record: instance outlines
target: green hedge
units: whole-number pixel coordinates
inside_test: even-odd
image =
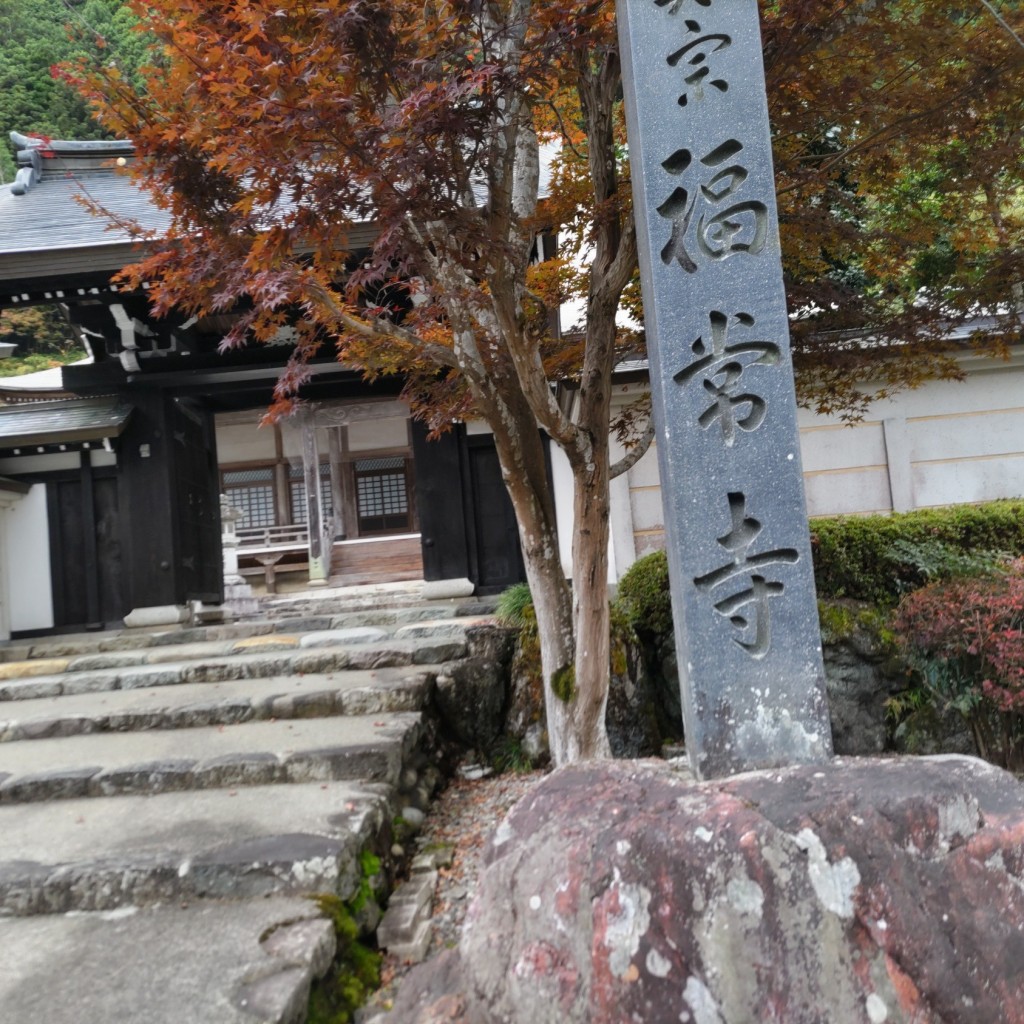
[[[939,575],[952,575],[976,569],[988,558],[1000,554],[1018,557],[1024,555],[1024,500],[1007,500],[975,506],[966,505],[882,516],[844,517],[810,520],[816,584],[820,599],[849,598],[879,604],[894,604],[903,594]]]
[[[883,605],[894,605],[902,595],[935,578],[980,571],[997,555],[1024,556],[1024,500],[1007,500],[976,506],[959,506],[883,516],[843,517],[810,520],[817,597],[827,600],[847,598]],[[618,603],[629,622],[641,635],[667,633],[672,626],[666,555],[657,551],[638,560],[623,576],[618,587]]]

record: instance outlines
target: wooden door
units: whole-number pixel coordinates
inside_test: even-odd
[[[117,481],[114,469],[95,470],[86,465],[79,474],[63,476],[48,482],[51,576],[55,626],[97,628],[117,623],[127,611],[123,597],[121,548]]]
[[[219,476],[211,414],[199,404],[183,398],[175,398],[172,404],[173,474],[173,494],[177,507],[176,519],[179,591],[184,600],[200,600],[216,603],[223,600],[223,573],[219,500]]]
[[[525,579],[525,573],[513,507],[502,480],[499,462],[492,438],[488,435],[467,437],[472,500],[472,515],[476,544],[476,581],[478,593],[494,593]]]

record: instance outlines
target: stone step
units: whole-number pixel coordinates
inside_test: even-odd
[[[92,692],[168,686],[182,683],[207,682],[289,675],[299,675],[441,663],[463,657],[468,652],[464,638],[389,639],[357,644],[340,641],[332,647],[325,637],[318,638],[319,646],[302,646],[301,638],[290,638],[286,646],[270,644],[271,649],[255,651],[246,647],[235,653],[210,656],[203,651],[174,649],[178,656],[173,661],[164,661],[167,650],[143,650],[121,667],[110,667],[105,659],[122,657],[112,654],[5,664],[0,670],[19,670],[0,682],[0,702]],[[182,659],[181,654],[196,653],[194,660]]]
[[[197,626],[173,631],[150,631],[132,630],[72,634],[29,640],[18,640],[0,644],[0,680],[47,670],[22,663],[49,661],[59,662],[89,656],[121,653],[127,658],[131,653],[155,649],[184,649],[210,643],[211,650],[229,651],[243,641],[279,633],[298,635],[314,632],[366,629],[378,629],[377,637],[365,634],[366,640],[392,635],[402,626],[436,620],[461,620],[492,615],[494,600],[485,598],[456,602],[427,602],[394,607],[379,604],[354,611],[326,611],[314,602],[305,610],[292,604],[275,617],[234,623]],[[353,635],[352,642],[362,642],[360,637]]]
[[[285,894],[332,893],[349,900],[360,884],[360,851],[386,833],[392,815],[387,785],[329,782],[138,796],[103,797],[0,806],[0,916],[110,910],[125,905],[139,906],[214,898],[246,899]]]
[[[305,782],[350,779],[396,784],[405,760],[421,739],[421,719],[417,713],[392,713],[379,715],[250,722],[232,725],[131,733],[103,733],[0,744],[0,804],[46,800]]]
[[[199,626],[171,631],[122,630],[68,634],[34,639],[9,641],[0,645],[0,665],[11,662],[53,658],[64,658],[104,652],[137,650],[151,647],[174,646],[206,641],[235,640],[274,632],[277,623],[267,620]]]
[[[265,595],[259,599],[260,616],[271,617],[297,609],[322,608],[332,608],[338,611],[355,610],[377,607],[391,608],[424,603],[423,581],[404,581],[387,584],[372,584],[317,588],[283,594]]]
[[[436,668],[405,667],[365,671],[347,671],[333,675],[313,674],[237,680],[213,683],[181,683],[153,688],[101,691],[42,698],[0,702],[0,743],[104,732],[121,732],[234,724],[253,720],[325,717],[332,715],[366,715],[403,711],[421,711],[427,706],[436,677]]]
[[[275,628],[283,631],[345,628],[371,626],[392,630],[397,627],[429,620],[457,620],[493,614],[494,602],[487,599],[475,599],[468,602],[436,602],[396,607],[378,607],[359,610],[324,612],[318,613],[314,610],[278,617],[275,621]]]
[[[146,664],[160,664],[219,657],[228,657],[238,654],[285,651],[312,647],[368,644],[389,639],[389,632],[371,627],[324,631],[308,635],[273,632],[239,638],[205,640],[184,644],[147,646],[135,649],[100,651],[67,656],[40,658],[0,665],[0,678],[16,678],[21,674],[39,674],[44,671],[86,671]]]
[[[229,1024],[299,1024],[306,1019],[310,981],[328,969],[335,947],[333,928],[309,900],[275,898],[224,904],[211,901],[190,907],[132,908],[101,914],[60,915],[0,920],[0,1018],[7,1024]]]

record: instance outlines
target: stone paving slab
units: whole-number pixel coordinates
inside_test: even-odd
[[[50,674],[0,681],[0,702],[110,690],[142,688],[194,682],[216,682],[229,680],[419,665],[431,665],[463,657],[467,650],[465,642],[457,638],[440,637],[414,640],[396,640],[316,648],[238,654],[167,663],[132,665],[86,671],[61,671]]]
[[[398,711],[420,711],[426,706],[436,673],[435,668],[406,667],[323,675],[315,674],[226,681],[218,683],[185,683],[148,689],[116,690],[0,702],[0,742],[78,735],[100,732],[182,728],[233,724],[252,720],[322,717],[335,714],[364,715]]]
[[[404,757],[414,746],[421,730],[418,713],[395,713],[372,716],[251,722],[224,726],[129,733],[103,733],[0,744],[0,804],[126,793],[145,793],[357,778],[394,783],[398,779]]]
[[[387,786],[344,781],[137,796],[104,797],[0,806],[0,916],[106,910],[127,904],[178,903],[204,897],[254,898],[277,892],[332,892],[349,899],[359,884],[359,852],[379,834],[391,817]]]
[[[408,624],[397,628],[394,634],[396,640],[417,640],[446,638],[466,639],[467,631],[475,627],[495,624],[497,620],[492,616],[475,616],[453,619],[434,619]]]
[[[115,911],[104,914],[86,914],[0,920],[0,1018],[6,1024],[300,1024],[305,1019],[310,981],[328,968],[334,949],[333,931],[314,906],[305,900],[275,898],[231,904],[209,903],[187,907]]]

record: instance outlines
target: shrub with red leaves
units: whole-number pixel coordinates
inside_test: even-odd
[[[980,755],[1008,767],[1024,767],[1024,559],[1011,563],[1004,572],[934,582],[907,596],[900,605],[893,623],[897,643],[916,674],[920,696],[938,711],[957,710],[968,720]]]

